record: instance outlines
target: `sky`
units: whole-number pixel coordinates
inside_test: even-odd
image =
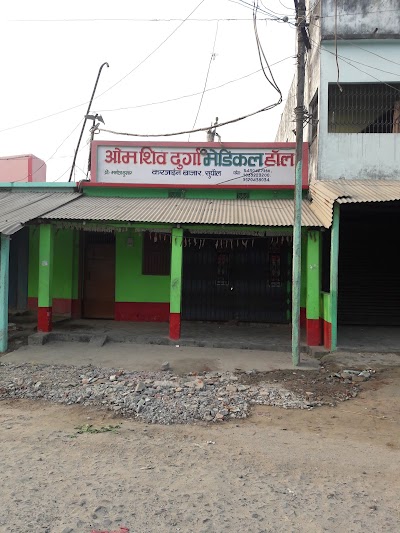
[[[161,134],[208,126],[218,117],[220,122],[246,115],[276,102],[280,96],[262,74],[254,33],[251,9],[238,0],[155,0],[148,2],[133,0],[70,0],[66,2],[20,0],[4,3],[0,25],[0,39],[2,54],[2,82],[0,86],[1,117],[0,124],[0,157],[32,153],[47,162],[47,181],[67,181],[82,124],[100,65],[108,61],[109,67],[103,69],[91,111],[102,114],[106,128],[114,131],[144,134]],[[265,20],[268,16],[259,12],[258,30],[263,49],[285,101],[295,70],[295,39],[293,0],[264,0],[264,6],[283,16],[289,16],[289,23]],[[284,101],[280,106],[242,121],[219,128],[218,132],[224,142],[266,142],[274,140],[284,106]],[[84,133],[73,179],[78,181],[86,177],[90,133],[88,124]],[[206,132],[199,132],[165,138],[158,137],[153,140],[206,141]],[[95,140],[129,140],[127,138],[100,131]],[[214,88],[245,76],[244,79]],[[172,98],[174,102],[158,103]]]

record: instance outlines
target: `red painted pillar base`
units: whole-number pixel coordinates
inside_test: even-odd
[[[170,313],[169,322],[169,335],[170,339],[175,340],[176,340],[180,339],[181,333],[181,317],[180,313]]]
[[[324,343],[324,347],[329,350],[331,350],[332,344],[332,324],[324,320],[323,325]]]
[[[300,327],[302,328],[306,328],[307,319],[306,318],[306,308],[300,308]]]
[[[38,310],[38,328],[37,326],[38,331],[43,332],[50,332],[52,329],[52,307],[39,307]]]
[[[320,319],[307,319],[306,329],[307,337],[307,346],[320,346],[322,343],[322,330],[321,323]]]

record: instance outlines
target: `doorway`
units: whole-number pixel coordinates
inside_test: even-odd
[[[290,319],[291,292],[290,287],[290,255],[291,245],[287,237],[240,237],[225,235],[213,237],[209,235],[196,235],[196,238],[188,237],[183,252],[183,274],[182,319],[204,321],[227,321],[281,323],[288,323]]]
[[[116,251],[114,234],[110,233],[90,232],[84,232],[84,239],[83,298],[83,318],[110,319],[114,319],[115,291],[115,255]]]

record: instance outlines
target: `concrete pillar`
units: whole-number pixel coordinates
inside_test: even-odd
[[[183,230],[179,228],[173,228],[172,231],[171,267],[170,296],[170,308],[169,331],[169,335],[171,339],[176,340],[180,338],[181,332],[181,309],[182,283],[183,245]]]
[[[6,351],[8,346],[8,303],[9,281],[9,265],[10,243],[10,237],[2,234],[1,236],[0,249],[0,353]]]
[[[330,346],[331,351],[335,351],[337,347],[337,324],[338,302],[338,279],[339,257],[339,233],[340,211],[340,205],[335,202],[333,212],[333,219],[331,233],[331,250],[330,257],[331,255],[330,276],[330,291],[331,295],[330,302],[331,309],[330,310],[331,325]],[[329,345],[329,338],[328,343]]]
[[[321,277],[321,233],[317,230],[311,230],[308,232],[307,255],[307,288],[306,321],[307,343],[310,346],[319,346],[322,342],[322,326],[320,318]]]
[[[38,295],[38,331],[47,332],[51,331],[52,327],[52,288],[53,266],[54,234],[54,228],[49,224],[43,224],[40,226],[39,249],[39,272]]]

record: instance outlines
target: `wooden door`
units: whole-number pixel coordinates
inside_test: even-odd
[[[83,317],[88,318],[114,319],[115,290],[115,244],[114,237],[107,235],[105,236],[101,235],[86,238],[85,247],[84,277],[83,298]]]

